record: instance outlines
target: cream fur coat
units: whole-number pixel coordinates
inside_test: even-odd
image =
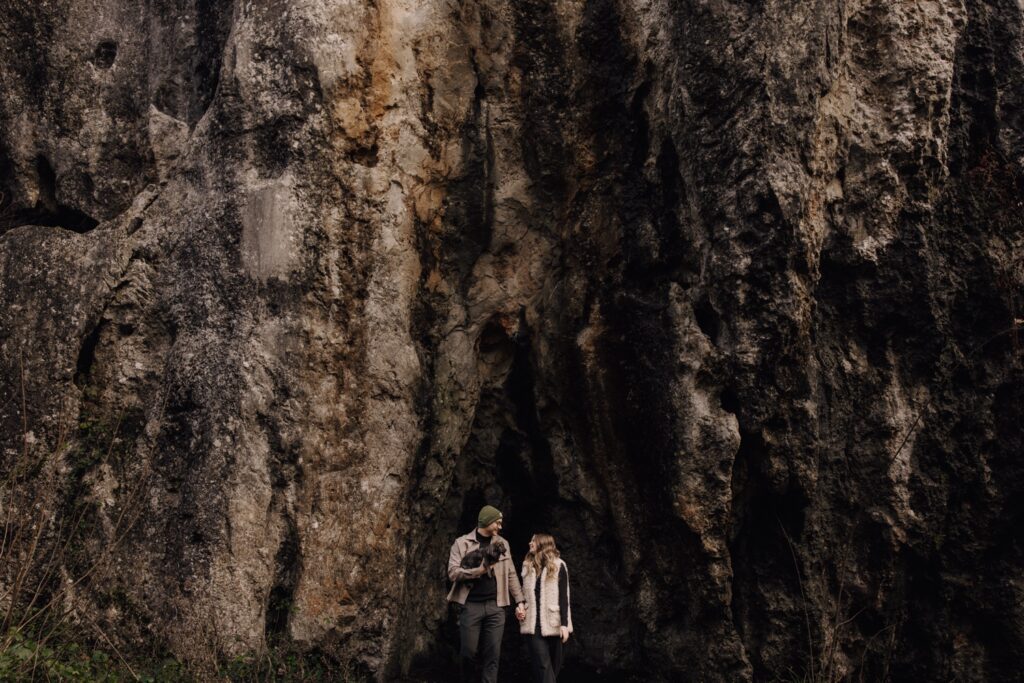
[[[557,559],[554,567],[546,567],[542,570],[541,577],[540,605],[536,605],[536,594],[535,589],[537,576],[533,567],[525,563],[522,571],[523,581],[523,590],[527,604],[526,619],[519,625],[522,634],[534,634],[537,621],[537,609],[541,611],[541,632],[543,636],[559,636],[561,624],[557,575],[560,568],[566,565],[561,559]],[[573,632],[570,598],[568,570],[566,566],[566,583],[568,612],[566,621],[569,632]],[[548,580],[549,569],[553,569],[553,580]]]

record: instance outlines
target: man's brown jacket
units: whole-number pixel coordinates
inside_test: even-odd
[[[451,546],[448,565],[448,577],[453,583],[450,591],[447,597],[448,601],[464,604],[472,586],[472,580],[476,577],[468,575],[475,570],[468,570],[461,567],[462,558],[468,553],[479,548],[479,543],[476,538],[476,529],[456,539]],[[499,607],[510,606],[510,595],[516,604],[526,601],[510,553],[510,546],[507,541],[498,535],[492,537],[491,544],[500,541],[505,543],[506,550],[492,570],[495,576],[497,589],[496,602]]]

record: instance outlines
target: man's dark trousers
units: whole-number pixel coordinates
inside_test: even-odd
[[[482,670],[481,683],[496,683],[499,663],[500,651],[505,622],[505,607],[498,607],[495,600],[476,602],[467,600],[459,618],[462,665],[463,672],[472,671],[471,661],[478,655]]]

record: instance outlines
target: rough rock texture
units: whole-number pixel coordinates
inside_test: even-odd
[[[39,495],[56,513],[84,500],[91,520],[79,542],[85,555],[110,552],[115,559],[75,587],[75,600],[128,648],[164,647],[189,661],[251,653],[282,639],[325,652],[379,678],[450,680],[454,633],[443,599],[446,550],[484,501],[500,506],[518,559],[532,531],[553,532],[572,571],[576,635],[568,653],[568,680],[764,680],[801,675],[872,680],[1009,680],[1024,659],[1024,437],[1024,385],[1018,331],[1024,285],[1024,10],[1017,0],[447,0],[45,0],[7,0],[0,16],[0,433],[8,467],[27,442],[41,462]],[[509,628],[504,671],[521,669],[523,654]]]

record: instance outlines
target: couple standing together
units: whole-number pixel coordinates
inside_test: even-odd
[[[522,634],[526,635],[535,680],[539,683],[554,683],[561,666],[563,644],[573,631],[569,601],[568,572],[550,535],[535,534],[529,544],[529,551],[524,560],[521,586],[507,543],[499,534],[502,527],[502,513],[491,505],[480,509],[476,530],[456,539],[451,548],[448,565],[448,577],[453,582],[447,601],[462,605],[459,618],[460,644],[460,664],[463,682],[467,680],[479,652],[483,683],[496,683],[502,637],[505,623],[505,609],[515,601],[515,612]],[[497,563],[471,568],[464,567],[463,558],[472,551],[485,550],[491,543],[504,545]]]

